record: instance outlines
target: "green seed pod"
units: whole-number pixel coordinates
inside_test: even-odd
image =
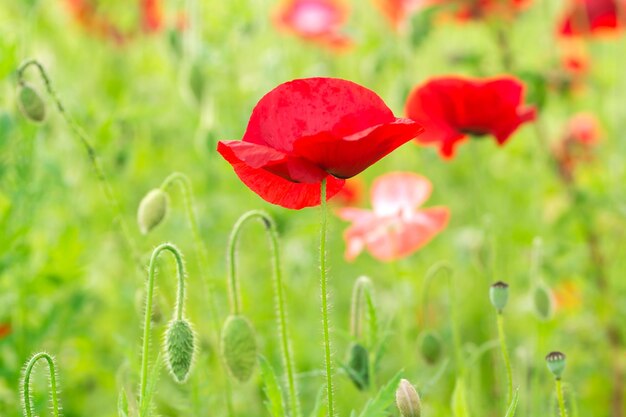
[[[181,383],[185,382],[189,374],[193,361],[195,350],[194,335],[190,325],[185,319],[181,320],[172,320],[169,325],[165,335],[166,362],[171,373],[176,382]]]
[[[221,342],[221,353],[227,367],[232,376],[241,382],[247,381],[252,375],[257,359],[257,349],[254,330],[249,321],[244,316],[234,316],[230,315],[227,319],[222,331]]]
[[[138,225],[142,234],[146,234],[148,233],[162,222],[168,212],[169,201],[167,193],[161,189],[157,188],[150,191],[141,201],[138,208],[137,219]]]
[[[508,289],[509,285],[501,281],[500,281],[493,284],[490,288],[490,300],[493,306],[500,312],[504,309],[507,303],[508,299],[509,291]]]
[[[538,317],[543,320],[547,320],[551,319],[554,311],[554,304],[552,295],[550,290],[546,285],[540,284],[534,288],[533,293],[533,302],[534,310]]]
[[[396,391],[396,404],[402,416],[403,417],[421,417],[421,401],[417,392],[408,380],[402,378]]]
[[[192,64],[189,70],[189,87],[193,96],[197,103],[202,103],[205,91],[206,84],[202,66],[201,62],[197,61]]]
[[[363,391],[369,388],[369,354],[367,349],[362,345],[358,343],[352,343],[348,350],[348,355],[347,364],[345,368],[350,378],[354,384],[359,390]]]
[[[45,110],[45,104],[39,93],[34,88],[27,84],[23,84],[19,86],[18,95],[18,103],[21,111],[25,117],[34,122],[42,122],[45,118],[46,111]]]
[[[442,343],[439,337],[434,333],[430,331],[424,331],[420,336],[418,344],[419,345],[420,353],[422,357],[428,364],[432,365],[438,362],[441,357],[443,350]]]
[[[566,362],[566,355],[560,352],[555,351],[550,353],[546,356],[546,360],[548,368],[555,377],[560,380],[565,368]]]

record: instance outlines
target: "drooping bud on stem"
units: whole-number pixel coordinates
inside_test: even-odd
[[[547,366],[550,371],[555,377],[556,379],[560,380],[564,371],[566,364],[566,355],[557,351],[549,353],[546,357]]]
[[[403,417],[421,417],[421,401],[417,392],[408,380],[402,379],[396,391],[396,404],[402,416]]]
[[[18,88],[18,103],[20,110],[26,118],[34,122],[42,122],[45,118],[46,113],[45,104],[42,98],[35,88],[25,83],[21,83]]]
[[[161,223],[168,213],[169,201],[167,193],[160,188],[156,188],[147,193],[145,197],[141,201],[138,208],[137,217],[138,226],[142,234],[147,234]]]
[[[228,370],[234,378],[241,382],[246,382],[251,376],[255,368],[257,357],[257,348],[255,334],[253,327],[247,319],[240,315],[232,315],[227,318],[222,332],[221,345],[221,353]]]
[[[504,282],[500,281],[493,284],[490,288],[490,292],[489,294],[491,303],[496,309],[500,314],[507,304],[509,293],[509,285]]]

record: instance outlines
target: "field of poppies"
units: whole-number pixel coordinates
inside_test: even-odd
[[[626,171],[626,0],[135,0],[19,0],[0,3],[0,416],[133,417],[165,416],[374,417],[626,417]]]

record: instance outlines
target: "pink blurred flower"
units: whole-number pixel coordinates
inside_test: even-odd
[[[274,17],[274,22],[278,29],[283,30],[307,41],[319,44],[334,49],[344,49],[352,45],[352,41],[340,32],[341,27],[347,20],[349,15],[347,6],[341,0],[285,0],[279,7]]]
[[[374,181],[371,192],[372,211],[358,208],[342,208],[336,212],[341,219],[352,222],[344,234],[347,245],[345,255],[347,260],[353,260],[366,248],[374,258],[383,261],[390,261],[408,256],[427,244],[432,238],[446,227],[449,217],[448,207],[435,207],[424,209],[418,209],[430,196],[433,184],[426,178],[417,174],[406,172],[393,172],[379,177]]]
[[[599,142],[601,138],[601,132],[600,125],[596,117],[592,114],[583,112],[575,115],[569,120],[562,138],[557,144],[553,151],[554,156],[558,164],[560,173],[566,181],[572,181],[575,168],[581,163],[589,162],[593,160],[593,151],[595,147]]]

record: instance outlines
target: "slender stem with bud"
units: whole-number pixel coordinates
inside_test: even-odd
[[[54,417],[59,417],[60,413],[59,410],[60,406],[58,398],[56,377],[56,368],[54,360],[49,353],[41,352],[34,355],[28,362],[24,370],[22,382],[22,399],[24,411],[26,417],[32,417],[33,413],[31,401],[30,380],[32,371],[35,365],[39,360],[43,359],[47,362],[49,370],[49,378],[52,412]]]
[[[234,226],[230,236],[228,253],[229,261],[229,301],[232,315],[240,314],[239,286],[236,271],[236,256],[237,244],[243,227],[249,220],[258,219],[262,221],[264,225],[271,244],[271,250],[273,257],[274,287],[276,310],[276,316],[281,342],[281,349],[283,364],[286,373],[289,396],[290,417],[299,417],[301,412],[295,375],[295,368],[287,323],[286,305],[280,261],[280,252],[276,224],[268,214],[259,210],[252,210],[241,216]]]
[[[140,382],[140,410],[145,410],[145,400],[147,388],[150,338],[151,321],[152,313],[154,286],[157,260],[160,254],[165,251],[170,252],[176,260],[178,285],[176,303],[176,319],[181,321],[183,313],[185,294],[185,266],[182,254],[176,246],[170,243],[163,243],[154,250],[151,256],[148,275],[144,326],[143,341],[142,358]]]
[[[326,200],[327,192],[327,182],[324,178],[321,183],[321,222],[320,245],[320,282],[321,302],[324,346],[325,375],[326,379],[327,403],[327,415],[330,417],[335,417],[335,408],[333,378],[332,352],[331,348],[330,333],[327,279],[326,239],[327,231],[327,204]]]
[[[506,341],[506,336],[504,328],[504,320],[502,311],[497,312],[497,323],[500,346],[502,354],[503,360],[505,364],[507,379],[507,404],[510,404],[513,394],[513,386],[512,371],[511,364]]]
[[[84,130],[76,123],[66,110],[55,90],[45,69],[39,61],[33,59],[25,62],[18,68],[17,73],[18,83],[21,87],[25,86],[24,75],[25,71],[31,66],[37,68],[42,80],[49,95],[54,102],[59,112],[75,137],[81,142],[88,156],[90,162],[100,183],[106,199],[119,225],[122,236],[130,250],[133,257],[137,264],[141,265],[140,257],[123,216],[120,204],[115,195],[102,166],[96,152]]]

